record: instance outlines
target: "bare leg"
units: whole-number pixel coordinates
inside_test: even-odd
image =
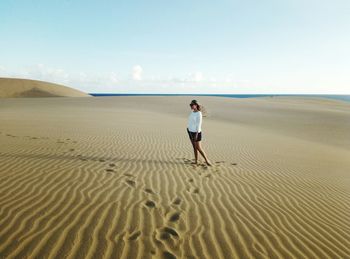
[[[196,147],[195,142],[191,140],[193,146],[195,158],[195,160],[194,164],[197,164],[198,158],[198,151]]]
[[[208,160],[204,151],[201,147],[200,141],[196,141],[198,142],[195,142],[196,149],[198,150],[205,160],[207,164],[207,165],[211,166],[212,165],[209,160]]]

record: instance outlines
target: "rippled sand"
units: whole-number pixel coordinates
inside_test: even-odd
[[[0,258],[350,258],[350,104],[333,100],[281,97],[250,99],[238,99],[214,97],[192,97],[176,96],[168,97],[123,96],[117,97],[71,98],[2,99],[0,103]],[[203,118],[202,146],[214,166],[208,167],[201,161],[199,166],[192,165],[193,151],[186,130],[187,118],[190,112],[189,103],[194,98],[205,104],[208,115]]]

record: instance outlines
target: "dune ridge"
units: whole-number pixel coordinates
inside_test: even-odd
[[[316,132],[318,125],[300,123],[321,118],[325,125],[314,134],[322,135],[333,124],[333,134],[340,138],[346,137],[349,124],[345,119],[350,113],[350,107],[343,104],[305,102],[297,109],[275,100],[224,100],[207,97],[203,99],[210,114],[203,122],[203,147],[214,165],[210,167],[201,162],[199,166],[191,165],[193,155],[186,131],[188,108],[188,97],[127,97],[75,98],[47,100],[19,99],[7,100],[0,104],[0,115],[4,122],[0,127],[0,258],[348,258],[350,254],[350,228],[349,147],[334,140],[318,140],[320,136],[298,135],[300,130]],[[224,105],[232,105],[241,109],[219,113]],[[285,130],[283,120],[289,120],[294,129]],[[280,116],[269,110],[263,113],[269,107],[279,108]],[[164,107],[163,102],[178,105]],[[338,121],[334,123],[334,114],[338,114]],[[320,114],[319,107],[328,110]],[[262,116],[251,116],[253,111]]]
[[[31,97],[90,97],[90,95],[81,91],[65,86],[57,84],[36,80],[27,79],[11,78],[0,78],[0,98],[8,98]]]

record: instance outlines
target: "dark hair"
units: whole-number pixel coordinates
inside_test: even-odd
[[[193,104],[197,106],[197,110],[200,111],[202,110],[202,105],[197,102],[197,100],[192,100],[190,104],[191,107]]]
[[[200,111],[201,111],[201,107],[202,108],[200,104],[196,103],[193,104],[197,106],[197,110]]]

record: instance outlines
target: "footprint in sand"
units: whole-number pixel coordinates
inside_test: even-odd
[[[147,200],[145,204],[146,206],[150,208],[154,208],[156,206],[155,202],[151,201],[152,200]]]
[[[199,188],[195,188],[193,191],[193,193],[198,194],[199,192]]]
[[[177,232],[173,229],[169,227],[164,227],[160,236],[161,239],[164,240],[168,239],[172,237],[179,238],[179,236]]]
[[[151,189],[147,188],[144,189],[145,192],[150,194],[154,194],[154,193]]]
[[[187,180],[190,182],[193,182],[194,181],[192,177],[191,179]]]
[[[237,165],[237,163],[231,163],[231,165]]]
[[[81,160],[86,159],[84,161],[88,160],[82,156],[84,155],[77,155],[77,159],[78,158]]]
[[[205,169],[208,169],[208,166],[205,164],[198,164]]]
[[[69,149],[69,151],[75,151],[75,149]]]
[[[173,229],[169,227],[164,227],[164,232],[168,233],[173,236],[177,238],[179,237],[178,233]]]
[[[105,160],[103,159],[99,159],[99,162],[105,162]]]
[[[105,169],[105,171],[110,172],[116,172],[112,169]]]
[[[79,154],[78,153],[77,158],[78,158],[83,161],[87,161],[88,160],[81,155]]]
[[[136,184],[135,181],[131,180],[126,180],[126,182],[129,186],[134,187],[135,187]]]
[[[194,162],[195,161],[190,159],[184,158],[182,158],[182,159],[185,164],[194,165],[195,165]]]
[[[114,163],[110,163],[109,166],[111,167],[115,167],[115,164]]]
[[[180,218],[180,212],[176,212],[174,213],[170,216],[169,221],[174,222],[178,221]]]
[[[141,235],[141,231],[138,231],[129,236],[128,240],[134,241],[135,240]]]
[[[176,259],[176,255],[175,257],[172,253],[165,251],[163,253],[163,258],[166,259]]]
[[[162,232],[159,237],[161,240],[167,240],[171,238],[170,234],[165,232]]]
[[[214,165],[215,166],[222,166],[220,165],[225,163],[225,161],[216,161]]]
[[[129,177],[135,177],[131,174],[125,173],[122,175]]]
[[[181,203],[181,199],[180,198],[176,198],[173,202],[174,205],[179,205]]]

